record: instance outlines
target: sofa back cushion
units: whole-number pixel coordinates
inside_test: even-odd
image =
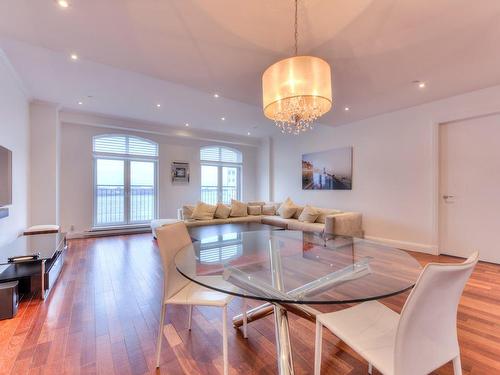
[[[217,218],[221,219],[225,219],[229,217],[231,211],[231,207],[221,203],[218,203],[216,209],[214,217]]]
[[[196,220],[209,220],[214,218],[214,216],[217,206],[215,205],[210,205],[202,202],[198,202],[198,203],[195,207],[192,214],[192,218]]]
[[[319,210],[319,215],[315,222],[324,224],[326,219],[326,216],[331,215],[342,213],[343,212],[335,209],[320,208],[314,207]]]
[[[195,208],[195,205],[184,205],[182,208],[182,218],[185,220],[192,219],[192,215]]]
[[[276,213],[276,206],[273,204],[267,204],[262,206],[262,215],[270,216],[274,216]]]
[[[313,223],[315,222],[320,214],[320,211],[316,208],[308,205],[303,208],[303,209],[301,213],[298,218],[299,222]]]
[[[239,217],[248,216],[248,208],[247,210],[248,205],[246,203],[232,199],[231,202],[231,209],[230,216],[233,217]]]
[[[258,205],[250,205],[249,203],[248,208],[248,215],[261,215],[262,211],[262,206]]]
[[[249,201],[248,203],[247,201],[248,206],[262,206],[266,204],[266,202],[262,201]]]

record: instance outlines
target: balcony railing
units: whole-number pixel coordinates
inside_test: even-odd
[[[125,215],[125,210],[126,196],[124,187],[117,185],[98,185],[96,189],[96,225],[108,225],[134,223],[146,222],[154,219],[155,213],[155,189],[151,186],[132,186],[130,191],[129,200],[129,215]]]
[[[201,186],[201,201],[210,204],[216,204],[219,202],[218,195],[218,187],[209,186],[211,187],[205,186]],[[237,187],[222,187],[222,193],[221,202],[226,204],[230,204],[232,199],[238,199],[238,191]]]

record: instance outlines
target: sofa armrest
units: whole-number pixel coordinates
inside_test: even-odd
[[[344,236],[361,237],[361,239],[364,235],[362,227],[362,214],[353,212],[347,212],[338,214],[327,215],[325,219],[325,234],[346,235]]]
[[[183,210],[184,209],[181,208],[177,209],[177,219],[180,220],[184,220],[183,215]]]

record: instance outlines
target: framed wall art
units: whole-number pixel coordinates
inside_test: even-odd
[[[171,173],[172,183],[175,184],[188,184],[190,180],[190,178],[189,163],[185,162],[181,162],[175,161],[171,163]]]
[[[302,154],[302,190],[352,190],[352,147],[346,147],[344,148],[333,149],[325,151],[306,154]]]

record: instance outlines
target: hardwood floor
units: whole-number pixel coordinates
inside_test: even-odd
[[[161,370],[155,370],[155,346],[160,307],[162,273],[155,242],[149,234],[70,241],[66,267],[58,283],[45,303],[36,297],[23,299],[16,319],[0,321],[0,374],[142,374],[151,373],[174,374],[219,374],[222,370],[221,310],[214,308],[195,308],[193,314],[193,327],[191,333],[187,329],[187,309],[181,306],[168,306],[166,334],[167,340],[163,346]],[[458,312],[459,336],[464,374],[500,374],[500,266],[480,262],[466,288]],[[269,317],[250,324],[248,341],[239,332],[231,328],[229,338],[229,352],[231,373],[257,374],[276,374],[273,320]],[[347,346],[325,330],[324,337],[322,371],[326,374],[367,374],[367,364]],[[313,370],[314,346],[314,324],[291,315],[291,333],[296,374],[311,374]],[[396,311],[400,310],[408,293],[382,301]],[[458,261],[449,257],[437,257],[416,253],[412,254],[423,264],[432,261]],[[234,299],[230,306],[230,313],[236,315],[242,309],[242,300]],[[452,367],[448,363],[435,374],[452,374]],[[342,306],[318,306],[321,311],[332,311]],[[257,301],[250,301],[252,306],[258,305]]]

